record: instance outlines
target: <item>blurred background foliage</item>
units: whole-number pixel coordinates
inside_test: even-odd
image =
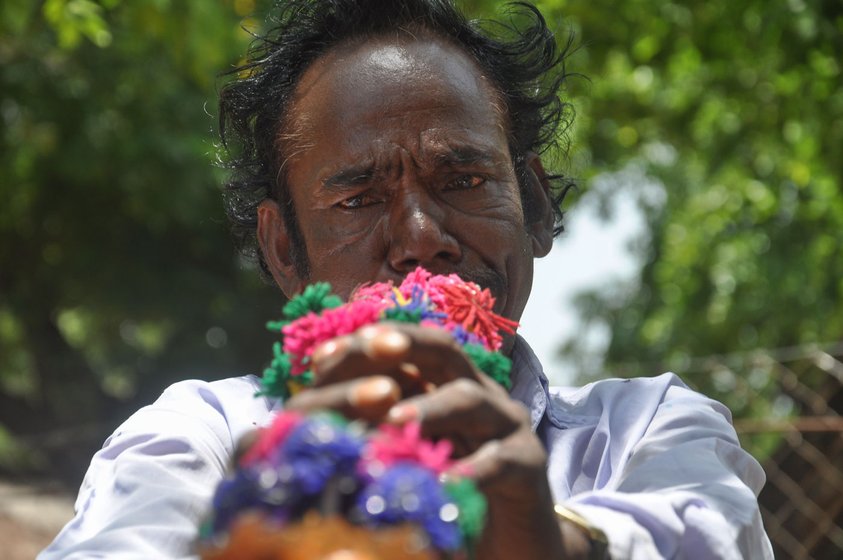
[[[222,175],[215,163],[215,102],[220,73],[236,63],[251,39],[240,27],[257,25],[247,17],[256,8],[252,1],[177,1],[5,0],[0,13],[0,112],[2,116],[0,235],[0,426],[7,432],[0,441],[19,443],[0,448],[0,466],[16,470],[36,468],[65,472],[77,481],[91,454],[124,417],[155,398],[168,383],[191,377],[211,378],[260,371],[273,339],[260,326],[279,311],[280,298],[239,262],[228,235],[219,194]]]
[[[573,157],[582,164],[584,182],[609,201],[622,187],[636,196],[647,219],[647,233],[633,248],[642,263],[641,275],[630,283],[606,287],[582,295],[578,301],[583,320],[608,325],[608,346],[595,356],[577,340],[567,341],[562,352],[578,361],[582,377],[650,375],[667,370],[686,373],[699,357],[839,341],[843,336],[843,82],[843,3],[836,0],[744,0],[701,2],[630,1],[621,3],[596,0],[541,5],[569,21],[583,41],[574,66],[591,77],[591,86],[577,96],[578,115]],[[752,391],[737,391],[738,381],[729,374],[695,378],[696,387],[726,402],[738,417],[789,414],[776,379],[763,370],[744,371]],[[643,176],[645,181],[610,180],[614,177]]]
[[[221,72],[235,65],[251,39],[245,30],[262,26],[266,6],[253,0],[44,0],[4,0],[0,5],[0,325],[0,468],[8,473],[43,472],[77,483],[92,452],[124,416],[154,399],[169,382],[189,377],[214,378],[260,370],[272,340],[260,326],[279,312],[281,296],[239,260],[228,237],[219,195],[222,173],[215,164],[215,99]],[[839,340],[843,332],[843,197],[839,185],[843,167],[843,5],[837,0],[723,0],[690,3],[661,0],[546,0],[537,3],[565,38],[573,31],[577,46],[568,68],[591,78],[572,78],[566,91],[577,111],[570,152],[559,161],[602,199],[608,216],[621,188],[636,198],[648,221],[647,233],[632,247],[642,262],[641,275],[632,283],[610,286],[582,295],[579,302],[584,323],[608,326],[608,348],[597,353],[577,340],[566,341],[561,352],[578,363],[584,381],[604,374],[652,374],[667,367],[681,372],[693,356]],[[774,382],[761,374],[754,382],[763,398],[729,402],[741,415],[766,414],[773,403]],[[503,2],[474,0],[463,3],[475,15],[494,15]],[[713,378],[704,388],[729,401],[729,383]]]

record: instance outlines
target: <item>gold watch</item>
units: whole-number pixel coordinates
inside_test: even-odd
[[[589,560],[610,560],[608,549],[608,540],[604,532],[599,528],[591,524],[583,517],[574,511],[562,505],[556,504],[554,508],[555,513],[562,519],[573,524],[581,530],[588,538],[591,544]]]

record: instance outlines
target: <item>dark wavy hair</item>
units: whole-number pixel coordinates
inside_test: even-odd
[[[527,174],[525,155],[530,151],[543,154],[552,147],[568,148],[567,130],[573,119],[573,108],[558,97],[567,77],[565,59],[571,45],[571,37],[561,50],[541,13],[532,5],[519,2],[511,4],[509,22],[470,21],[448,0],[281,0],[270,19],[271,30],[255,38],[244,63],[228,73],[234,77],[220,92],[219,117],[223,164],[231,173],[224,190],[225,207],[239,249],[244,256],[257,261],[264,277],[269,273],[256,240],[257,206],[268,197],[275,199],[283,210],[296,266],[303,278],[308,276],[308,258],[284,176],[281,139],[285,134],[285,126],[297,83],[308,67],[323,54],[343,43],[421,29],[461,47],[472,57],[499,92],[509,120],[509,146],[520,185],[525,185]],[[564,175],[551,175],[555,216],[554,236],[563,231],[561,202],[574,183]],[[521,191],[527,220],[535,213],[535,204]]]

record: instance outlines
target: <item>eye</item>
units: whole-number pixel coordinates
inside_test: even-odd
[[[378,203],[377,199],[368,192],[364,192],[345,199],[337,203],[336,206],[342,209],[353,210],[362,208]]]
[[[461,175],[447,184],[445,189],[452,190],[468,190],[476,188],[482,185],[486,182],[486,178],[481,176],[473,175]]]

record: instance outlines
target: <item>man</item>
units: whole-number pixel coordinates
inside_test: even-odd
[[[223,137],[232,153],[228,208],[243,242],[256,241],[261,266],[289,297],[313,281],[327,281],[344,297],[363,282],[398,280],[420,265],[435,273],[456,273],[493,290],[497,312],[517,321],[530,294],[533,259],[549,252],[563,186],[555,191],[538,155],[555,136],[565,113],[556,95],[565,73],[552,35],[534,8],[520,8],[526,24],[508,40],[487,38],[443,0],[292,0],[280,9],[278,28],[254,48],[249,61],[221,98]],[[446,335],[434,330],[402,325],[380,325],[323,344],[312,357],[316,386],[283,404],[297,410],[337,409],[349,416],[396,423],[418,420],[426,436],[453,440],[460,457],[453,474],[473,477],[489,499],[489,513],[478,556],[486,560],[605,557],[607,550],[614,558],[771,558],[755,498],[764,480],[758,463],[740,449],[726,408],[686,389],[673,375],[630,381],[610,380],[582,388],[549,388],[540,366],[524,340],[509,336],[503,350],[514,359],[513,388],[508,394],[476,369]],[[153,405],[141,410],[116,431],[93,461],[77,503],[78,514],[41,558],[111,555],[151,557],[188,555],[213,487],[222,476],[239,439],[255,426],[265,424],[280,404],[251,397],[257,387],[254,377],[211,383],[185,382],[172,387]],[[420,394],[401,394],[400,381],[407,375],[426,378],[431,390]]]

